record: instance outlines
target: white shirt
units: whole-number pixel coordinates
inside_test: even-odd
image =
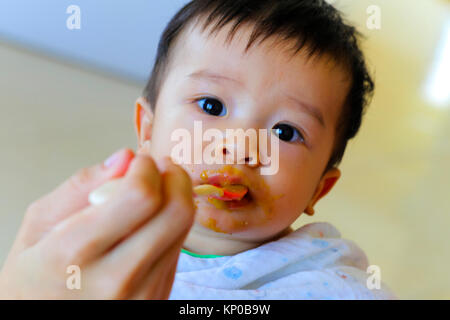
[[[381,289],[369,289],[368,282],[376,285],[371,273],[367,273],[368,261],[363,251],[350,240],[342,239],[340,233],[330,223],[310,223],[279,239],[235,255],[210,258],[196,257],[181,251],[175,278],[169,299],[173,300],[184,299],[188,300],[217,299],[231,300],[236,299],[250,300],[259,299],[269,300],[274,299],[396,299],[395,295],[381,282]]]

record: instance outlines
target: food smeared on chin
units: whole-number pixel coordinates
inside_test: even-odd
[[[222,233],[226,233],[226,232],[217,227],[217,221],[215,219],[211,218],[209,218],[204,226],[216,232]]]

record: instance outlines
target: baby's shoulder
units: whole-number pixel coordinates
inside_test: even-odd
[[[307,235],[314,238],[341,238],[341,234],[335,226],[330,223],[326,222],[313,222],[315,223],[310,223],[303,226],[293,231],[291,234],[297,236]]]

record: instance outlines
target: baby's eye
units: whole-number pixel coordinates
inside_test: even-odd
[[[216,99],[212,98],[203,98],[196,100],[196,102],[203,111],[211,115],[216,116],[224,116],[227,114],[226,109],[220,101]]]
[[[296,140],[300,140],[301,143],[305,142],[305,140],[302,134],[295,128],[287,124],[276,124],[272,129],[277,136],[283,141],[292,142]]]

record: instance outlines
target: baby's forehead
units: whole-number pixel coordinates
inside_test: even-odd
[[[308,57],[305,50],[292,56],[292,43],[281,41],[274,36],[261,43],[257,43],[246,52],[246,48],[253,29],[250,25],[243,25],[236,32],[231,41],[227,41],[230,29],[227,25],[211,36],[208,29],[203,32],[199,26],[191,26],[182,36],[175,49],[177,52],[174,56],[174,66],[177,70],[176,75],[185,78],[193,74],[206,73],[233,79],[242,84],[239,89],[243,87],[256,96],[274,91],[281,91],[298,97],[311,104],[320,105],[327,109],[331,108],[336,109],[336,104],[342,105],[349,89],[349,83],[348,74],[344,68],[325,55],[321,57]]]
[[[273,35],[261,42],[255,41],[251,47],[247,48],[254,29],[254,25],[247,23],[239,26],[231,36],[232,24],[226,25],[211,34],[211,26],[202,31],[202,23],[198,22],[187,26],[174,47],[174,61],[179,65],[190,66],[198,68],[215,67],[221,69],[245,73],[258,70],[257,74],[259,78],[263,77],[263,70],[270,70],[268,78],[287,81],[297,78],[302,75],[301,71],[306,68],[315,69],[319,73],[333,73],[341,76],[339,82],[349,81],[349,74],[346,68],[340,64],[328,54],[308,56],[308,46],[294,54],[296,46],[296,40],[283,40],[280,35]]]

